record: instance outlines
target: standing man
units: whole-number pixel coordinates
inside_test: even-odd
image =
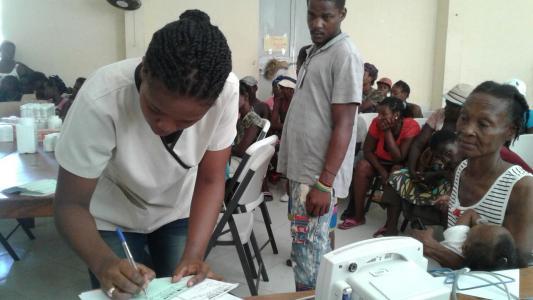
[[[308,24],[313,44],[299,73],[296,89],[284,124],[279,155],[278,171],[286,175],[289,180],[290,205],[292,244],[291,260],[295,262],[294,271],[297,291],[314,289],[321,257],[331,249],[328,235],[330,222],[337,197],[347,197],[352,173],[355,138],[354,122],[358,105],[362,98],[363,63],[359,53],[346,34],[341,32],[340,26],[346,15],[345,0],[309,0],[308,5]]]

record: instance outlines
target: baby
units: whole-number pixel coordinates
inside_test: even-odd
[[[517,250],[512,236],[508,230],[502,226],[490,224],[479,216],[474,210],[471,209],[464,212],[458,220],[456,225],[444,231],[444,239],[441,244],[464,258],[466,266],[473,270],[493,271],[497,270],[517,268],[518,264],[518,259]]]

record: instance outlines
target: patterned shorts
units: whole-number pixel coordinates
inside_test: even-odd
[[[330,207],[327,214],[320,217],[313,217],[308,215],[305,207],[306,199],[311,187],[307,185],[293,181],[289,181],[289,218],[291,222],[292,249],[291,254],[291,258],[294,263],[294,272],[296,287],[297,290],[307,290],[315,288],[318,270],[322,256],[332,250],[331,249],[329,237],[330,228],[334,223],[336,226],[336,216],[334,222],[333,217],[336,203],[336,199],[332,193],[331,198]]]

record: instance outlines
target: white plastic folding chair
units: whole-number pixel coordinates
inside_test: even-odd
[[[252,295],[257,295],[261,277],[265,281],[269,280],[262,258],[260,249],[258,245],[253,231],[254,219],[254,215],[253,210],[263,203],[258,200],[262,194],[261,189],[263,180],[266,175],[269,163],[275,151],[272,145],[266,144],[254,151],[250,156],[236,181],[236,187],[229,197],[229,201],[226,205],[226,210],[220,214],[218,223],[211,238],[206,254],[206,258],[213,247],[219,245],[231,245],[235,246],[241,263],[248,286]],[[254,253],[253,256],[249,246],[251,245]],[[254,258],[257,262],[257,268],[256,270]]]
[[[270,120],[262,118],[263,124],[263,126],[260,133],[259,134],[257,138],[257,141],[259,141],[265,138],[271,126]]]
[[[533,166],[533,134],[523,134],[519,136],[519,138],[510,146],[510,150],[511,150],[519,155],[529,166]]]
[[[366,126],[367,132],[371,124],[372,120],[378,116],[378,113],[362,113],[357,115],[364,120]]]
[[[419,124],[420,128],[422,128],[426,122],[427,120],[427,118],[414,118],[415,121]]]

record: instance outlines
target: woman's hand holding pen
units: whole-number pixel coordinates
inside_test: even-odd
[[[149,282],[155,277],[155,272],[149,268],[137,262],[138,271],[129,263],[128,259],[122,259],[115,256],[103,260],[100,268],[95,273],[100,282],[102,290],[112,299],[129,299],[140,292],[147,287]]]

